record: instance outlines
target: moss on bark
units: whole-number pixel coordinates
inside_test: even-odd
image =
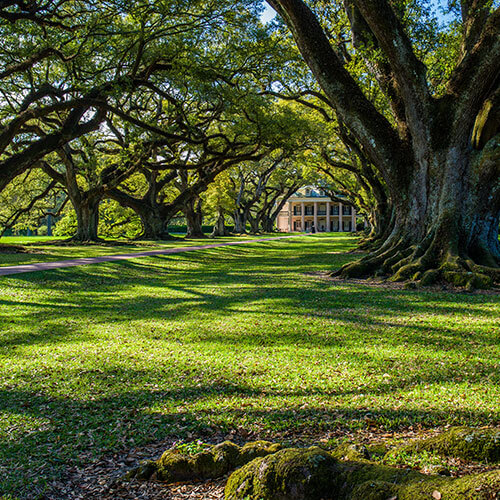
[[[488,429],[474,429],[458,427],[437,436],[422,440],[418,440],[407,445],[395,448],[387,453],[385,458],[389,459],[396,454],[403,452],[408,453],[426,451],[433,452],[440,455],[477,461],[490,462],[500,462],[500,429],[496,428]]]
[[[228,480],[225,491],[225,500],[386,500],[390,498],[408,500],[437,498],[436,492],[445,500],[479,500],[494,499],[500,492],[500,469],[480,474],[469,475],[458,479],[436,475],[427,475],[408,468],[399,468],[371,461],[369,448],[351,443],[344,443],[330,452],[318,447],[281,449],[281,445],[265,441],[251,442],[242,447],[227,441],[215,446],[205,445],[193,447],[202,450],[197,453],[189,453],[191,445],[167,450],[158,461],[145,461],[124,478],[144,480],[155,478],[165,482],[189,481],[220,477],[235,469]],[[398,454],[411,457],[424,453],[429,453],[491,463],[500,461],[500,428],[482,429],[455,428],[440,435],[394,448],[384,455],[384,447],[372,447],[371,454],[387,461],[397,462]]]
[[[409,469],[402,469],[371,463],[365,460],[361,462],[351,461],[338,461],[325,451],[315,447],[307,449],[286,449],[272,455],[254,460],[231,475],[226,486],[225,500],[386,500],[390,498],[401,500],[431,499],[436,498],[435,493],[439,493],[444,500],[493,500],[500,491],[500,470],[467,476],[457,479],[439,476],[425,475]]]
[[[338,490],[339,472],[338,461],[325,451],[317,447],[306,449],[291,448],[282,450],[274,454],[256,459],[238,470],[231,475],[226,486],[225,495],[226,500],[261,500],[265,499],[280,500],[297,500],[301,499],[316,500],[331,498],[334,491]]]

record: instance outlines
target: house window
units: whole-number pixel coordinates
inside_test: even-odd
[[[343,215],[351,215],[352,213],[352,208],[353,207],[344,205],[342,211]]]
[[[339,207],[337,203],[336,205],[332,205],[330,208],[330,215],[339,215]]]
[[[307,188],[305,191],[305,195],[308,196],[310,196],[311,192],[311,189]]]
[[[296,215],[301,215],[301,207],[299,206],[294,206],[293,209],[293,214]]]
[[[305,206],[305,215],[313,215],[313,206]]]

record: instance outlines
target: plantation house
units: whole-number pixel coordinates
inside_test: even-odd
[[[354,207],[347,203],[341,203],[332,201],[322,190],[310,187],[306,187],[299,190],[293,195],[290,198],[278,215],[277,220],[277,230],[284,232],[351,232],[356,230],[356,211]]]

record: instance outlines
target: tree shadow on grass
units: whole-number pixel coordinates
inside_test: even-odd
[[[10,439],[4,439],[0,451],[3,472],[0,482],[0,494],[13,493],[29,499],[34,492],[42,493],[51,480],[61,477],[69,467],[79,465],[109,453],[167,438],[185,439],[189,436],[211,440],[243,427],[255,437],[266,437],[285,433],[290,439],[305,432],[317,434],[334,430],[352,431],[374,425],[387,429],[396,429],[410,425],[443,425],[447,423],[489,422],[490,415],[483,411],[455,411],[451,420],[447,411],[395,409],[380,407],[347,408],[341,406],[330,409],[315,407],[314,402],[306,408],[299,403],[282,408],[255,408],[249,403],[243,408],[225,406],[199,409],[189,407],[200,400],[225,397],[229,400],[238,397],[257,405],[261,395],[260,391],[243,385],[220,382],[163,391],[126,391],[121,394],[88,400],[52,397],[18,389],[0,391],[0,406],[4,412],[40,421],[39,428]],[[307,390],[302,395],[311,396]]]
[[[0,320],[4,332],[0,341],[0,346],[79,341],[88,333],[88,324],[119,325],[141,320],[156,320],[160,325],[169,322],[183,322],[195,313],[212,315],[210,322],[222,317],[252,318],[264,314],[277,318],[296,318],[298,327],[291,330],[247,330],[244,336],[218,332],[202,324],[193,340],[252,346],[264,343],[301,344],[321,347],[350,341],[345,331],[352,328],[392,345],[407,343],[455,348],[476,343],[495,345],[496,340],[491,331],[478,329],[470,336],[466,324],[457,326],[453,316],[495,318],[499,309],[486,306],[496,301],[490,296],[465,296],[461,294],[443,294],[374,289],[361,285],[328,283],[309,277],[298,277],[285,268],[277,271],[274,262],[253,264],[251,258],[244,253],[245,269],[239,270],[232,257],[215,267],[194,261],[189,268],[168,267],[162,259],[153,263],[129,262],[73,272],[55,271],[45,273],[44,279],[33,281],[25,276],[10,280],[10,290],[22,290],[22,296],[5,294],[0,300]],[[25,300],[27,283],[36,290],[46,290],[44,299]],[[8,327],[17,322],[27,325],[19,331]],[[431,314],[427,320],[416,322],[414,318]],[[441,317],[440,324],[436,326],[435,317]],[[319,329],[316,323],[322,321],[323,325]],[[306,334],[309,327],[314,334]],[[299,286],[296,279],[303,279]],[[261,270],[252,272],[249,268]]]
[[[15,382],[29,384],[31,376],[47,389],[36,392],[13,387],[0,392],[0,408],[9,419],[1,459],[11,471],[3,475],[4,487],[19,491],[39,472],[54,478],[68,466],[107,452],[172,436],[186,437],[188,431],[206,436],[215,430],[224,433],[242,426],[259,433],[363,427],[366,417],[387,428],[409,425],[433,426],[448,423],[489,424],[493,418],[491,410],[433,410],[407,404],[395,410],[383,399],[427,384],[445,387],[451,384],[492,384],[500,377],[494,356],[499,343],[491,325],[498,311],[495,297],[379,290],[360,285],[328,283],[302,274],[345,262],[348,256],[324,254],[325,247],[313,249],[297,243],[285,246],[277,243],[228,248],[23,275],[1,281],[5,289],[0,299],[0,347],[9,359],[25,360],[27,346],[49,346],[35,355],[51,355],[53,347],[74,343],[110,348],[110,357],[122,353],[111,345],[112,335],[124,331],[132,343],[138,338],[160,349],[170,349],[173,341],[186,350],[183,359],[135,370],[121,368],[119,359],[105,364],[96,356],[94,368],[59,365],[38,366],[36,374],[18,374]],[[300,386],[300,380],[272,387],[259,381],[260,374],[240,375],[235,364],[219,365],[217,353],[245,350],[265,362],[276,347],[283,348],[282,357],[296,348],[303,356],[295,370],[311,371],[309,354],[325,367],[335,362],[331,353],[339,353],[350,363],[346,370],[366,371],[366,383],[356,387],[343,377],[333,384],[322,379]],[[191,361],[190,350],[206,348],[213,365],[208,373]],[[82,398],[47,396],[47,392],[71,394],[72,383],[77,384]],[[466,369],[451,358],[441,364],[433,351],[467,360]],[[397,367],[394,352],[405,351],[410,358]],[[390,381],[384,379],[378,369],[392,369]],[[365,398],[347,408],[343,399]],[[372,359],[375,354],[383,359],[382,368]],[[483,317],[484,324],[471,321]],[[62,357],[74,354],[63,350]]]

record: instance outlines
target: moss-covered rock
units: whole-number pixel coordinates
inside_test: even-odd
[[[330,454],[318,447],[312,447],[307,449],[290,448],[279,451],[277,453],[256,459],[234,472],[230,477],[226,486],[225,493],[225,500],[316,500],[334,498],[339,488],[339,463]]]
[[[424,451],[433,452],[440,455],[478,461],[493,462],[500,462],[500,429],[496,428],[484,429],[474,429],[458,427],[437,436],[422,440],[418,440],[406,445],[392,449],[385,455],[385,460],[390,461],[396,454],[418,452]]]
[[[342,485],[336,498],[341,499],[358,500],[362,499],[360,492],[367,488],[368,484],[381,485],[385,484],[402,485],[409,483],[418,483],[427,479],[427,476],[410,469],[404,469],[381,465],[376,464],[364,461],[365,462],[341,462],[341,469],[340,474],[342,478]],[[381,487],[373,489],[374,498],[377,498],[374,493],[385,489]]]
[[[283,447],[278,443],[274,443],[267,441],[256,441],[247,443],[239,450],[239,455],[236,461],[237,465],[240,466],[248,463],[256,458],[263,457],[276,452],[280,451]]]
[[[241,466],[230,476],[225,490],[226,500],[386,500],[394,497],[399,500],[432,499],[433,493],[438,492],[444,500],[482,500],[500,498],[500,470],[455,479],[436,475],[425,475],[410,469],[397,468],[372,462],[368,451],[364,446],[346,443],[336,448],[330,453],[318,447],[281,449],[281,445],[263,441],[257,441],[241,447],[231,442],[226,442],[213,446],[203,444],[199,446],[184,445],[166,451],[159,460],[143,462],[124,478],[145,480],[153,477],[166,482],[185,481],[220,477]],[[385,459],[402,454],[434,453],[438,455],[458,457],[469,460],[500,461],[500,429],[479,429],[455,428],[438,436],[414,442],[394,449],[385,454]]]
[[[368,481],[356,487],[349,496],[349,500],[387,500],[396,497],[397,486],[393,484],[382,481]]]
[[[241,447],[229,441],[213,446],[203,445],[204,449],[196,453],[190,453],[184,448],[173,448],[165,451],[159,460],[145,462],[124,476],[125,480],[135,479],[144,480],[150,479],[154,474],[157,479],[166,482],[173,482],[202,479],[208,479],[220,477],[240,466],[244,465],[258,457],[264,457],[281,449],[281,444],[264,441],[250,442]]]
[[[322,449],[314,447],[307,449],[285,449],[263,458],[256,459],[233,473],[226,484],[225,500],[387,500],[392,497],[401,500],[433,499],[436,492],[445,500],[479,500],[494,499],[500,492],[500,470],[466,476],[458,479],[434,475],[425,475],[410,469],[403,469],[372,463],[365,459],[361,461],[339,461]]]
[[[140,480],[146,480],[150,479],[157,470],[157,465],[155,461],[151,460],[147,460],[141,462],[138,467],[128,472],[123,476],[122,480],[128,481],[134,478]]]
[[[443,500],[490,500],[500,493],[500,470],[467,476],[457,479],[453,479],[448,477],[424,475],[410,470],[397,469],[385,466],[362,464],[342,464],[344,471],[341,475],[344,480],[342,489],[334,500],[386,500],[395,496],[398,500],[414,500],[427,499],[432,500],[434,491],[440,493]]]
[[[156,475],[161,481],[170,482],[174,482],[187,480],[193,477],[194,473],[192,465],[191,457],[175,450],[170,450],[165,452],[162,456],[156,463]]]
[[[406,484],[397,488],[397,500],[433,499],[433,492],[440,492],[442,500],[492,500],[500,497],[500,470],[483,473],[470,475],[457,479],[438,477],[430,477],[424,481]]]
[[[353,443],[345,443],[333,449],[330,453],[333,457],[339,460],[361,461],[370,459],[370,455],[368,450],[366,446]]]

